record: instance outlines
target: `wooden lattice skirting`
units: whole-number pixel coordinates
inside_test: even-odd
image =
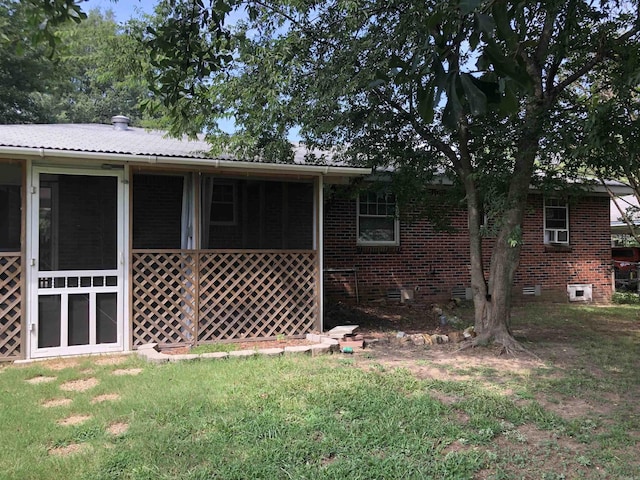
[[[22,345],[22,282],[21,278],[22,272],[22,264],[20,255],[8,255],[4,254],[0,256],[0,361],[13,360],[23,358]]]
[[[206,343],[227,340],[299,335],[311,330],[318,320],[317,269],[316,253],[312,251],[207,251],[203,252],[183,251],[157,252],[141,251],[133,254],[133,342],[135,346],[151,342],[165,345]]]

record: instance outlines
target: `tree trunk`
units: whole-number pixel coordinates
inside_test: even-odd
[[[519,264],[522,241],[522,224],[538,146],[541,112],[533,107],[530,124],[524,130],[520,141],[507,196],[506,208],[501,219],[501,227],[493,248],[488,278],[486,278],[482,260],[482,240],[479,228],[478,191],[471,193],[475,186],[472,181],[465,182],[469,222],[470,242],[471,278],[475,311],[475,329],[477,336],[471,345],[501,344],[506,352],[514,353],[525,349],[515,340],[510,329],[513,280]]]

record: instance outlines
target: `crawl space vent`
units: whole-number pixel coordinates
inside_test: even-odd
[[[588,302],[592,301],[592,284],[567,284],[567,291],[568,297],[570,302]]]
[[[452,289],[451,296],[452,298],[456,298],[460,299],[469,300],[473,299],[472,290],[471,288],[463,287],[455,287]]]

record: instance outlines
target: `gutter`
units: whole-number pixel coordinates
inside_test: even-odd
[[[0,156],[36,158],[55,160],[75,159],[88,160],[99,162],[117,162],[143,164],[195,166],[267,172],[310,174],[341,177],[354,177],[367,175],[371,173],[371,168],[308,165],[277,163],[267,163],[227,160],[216,158],[211,159],[146,155],[97,152],[90,152],[41,148],[23,147],[0,146]]]

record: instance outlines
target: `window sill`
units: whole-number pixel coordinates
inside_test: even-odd
[[[367,245],[357,244],[357,253],[398,253],[401,251],[399,245]]]
[[[557,243],[553,244],[545,244],[544,246],[545,252],[556,253],[561,253],[565,252],[569,253],[573,251],[573,247],[569,244],[560,244]]]

